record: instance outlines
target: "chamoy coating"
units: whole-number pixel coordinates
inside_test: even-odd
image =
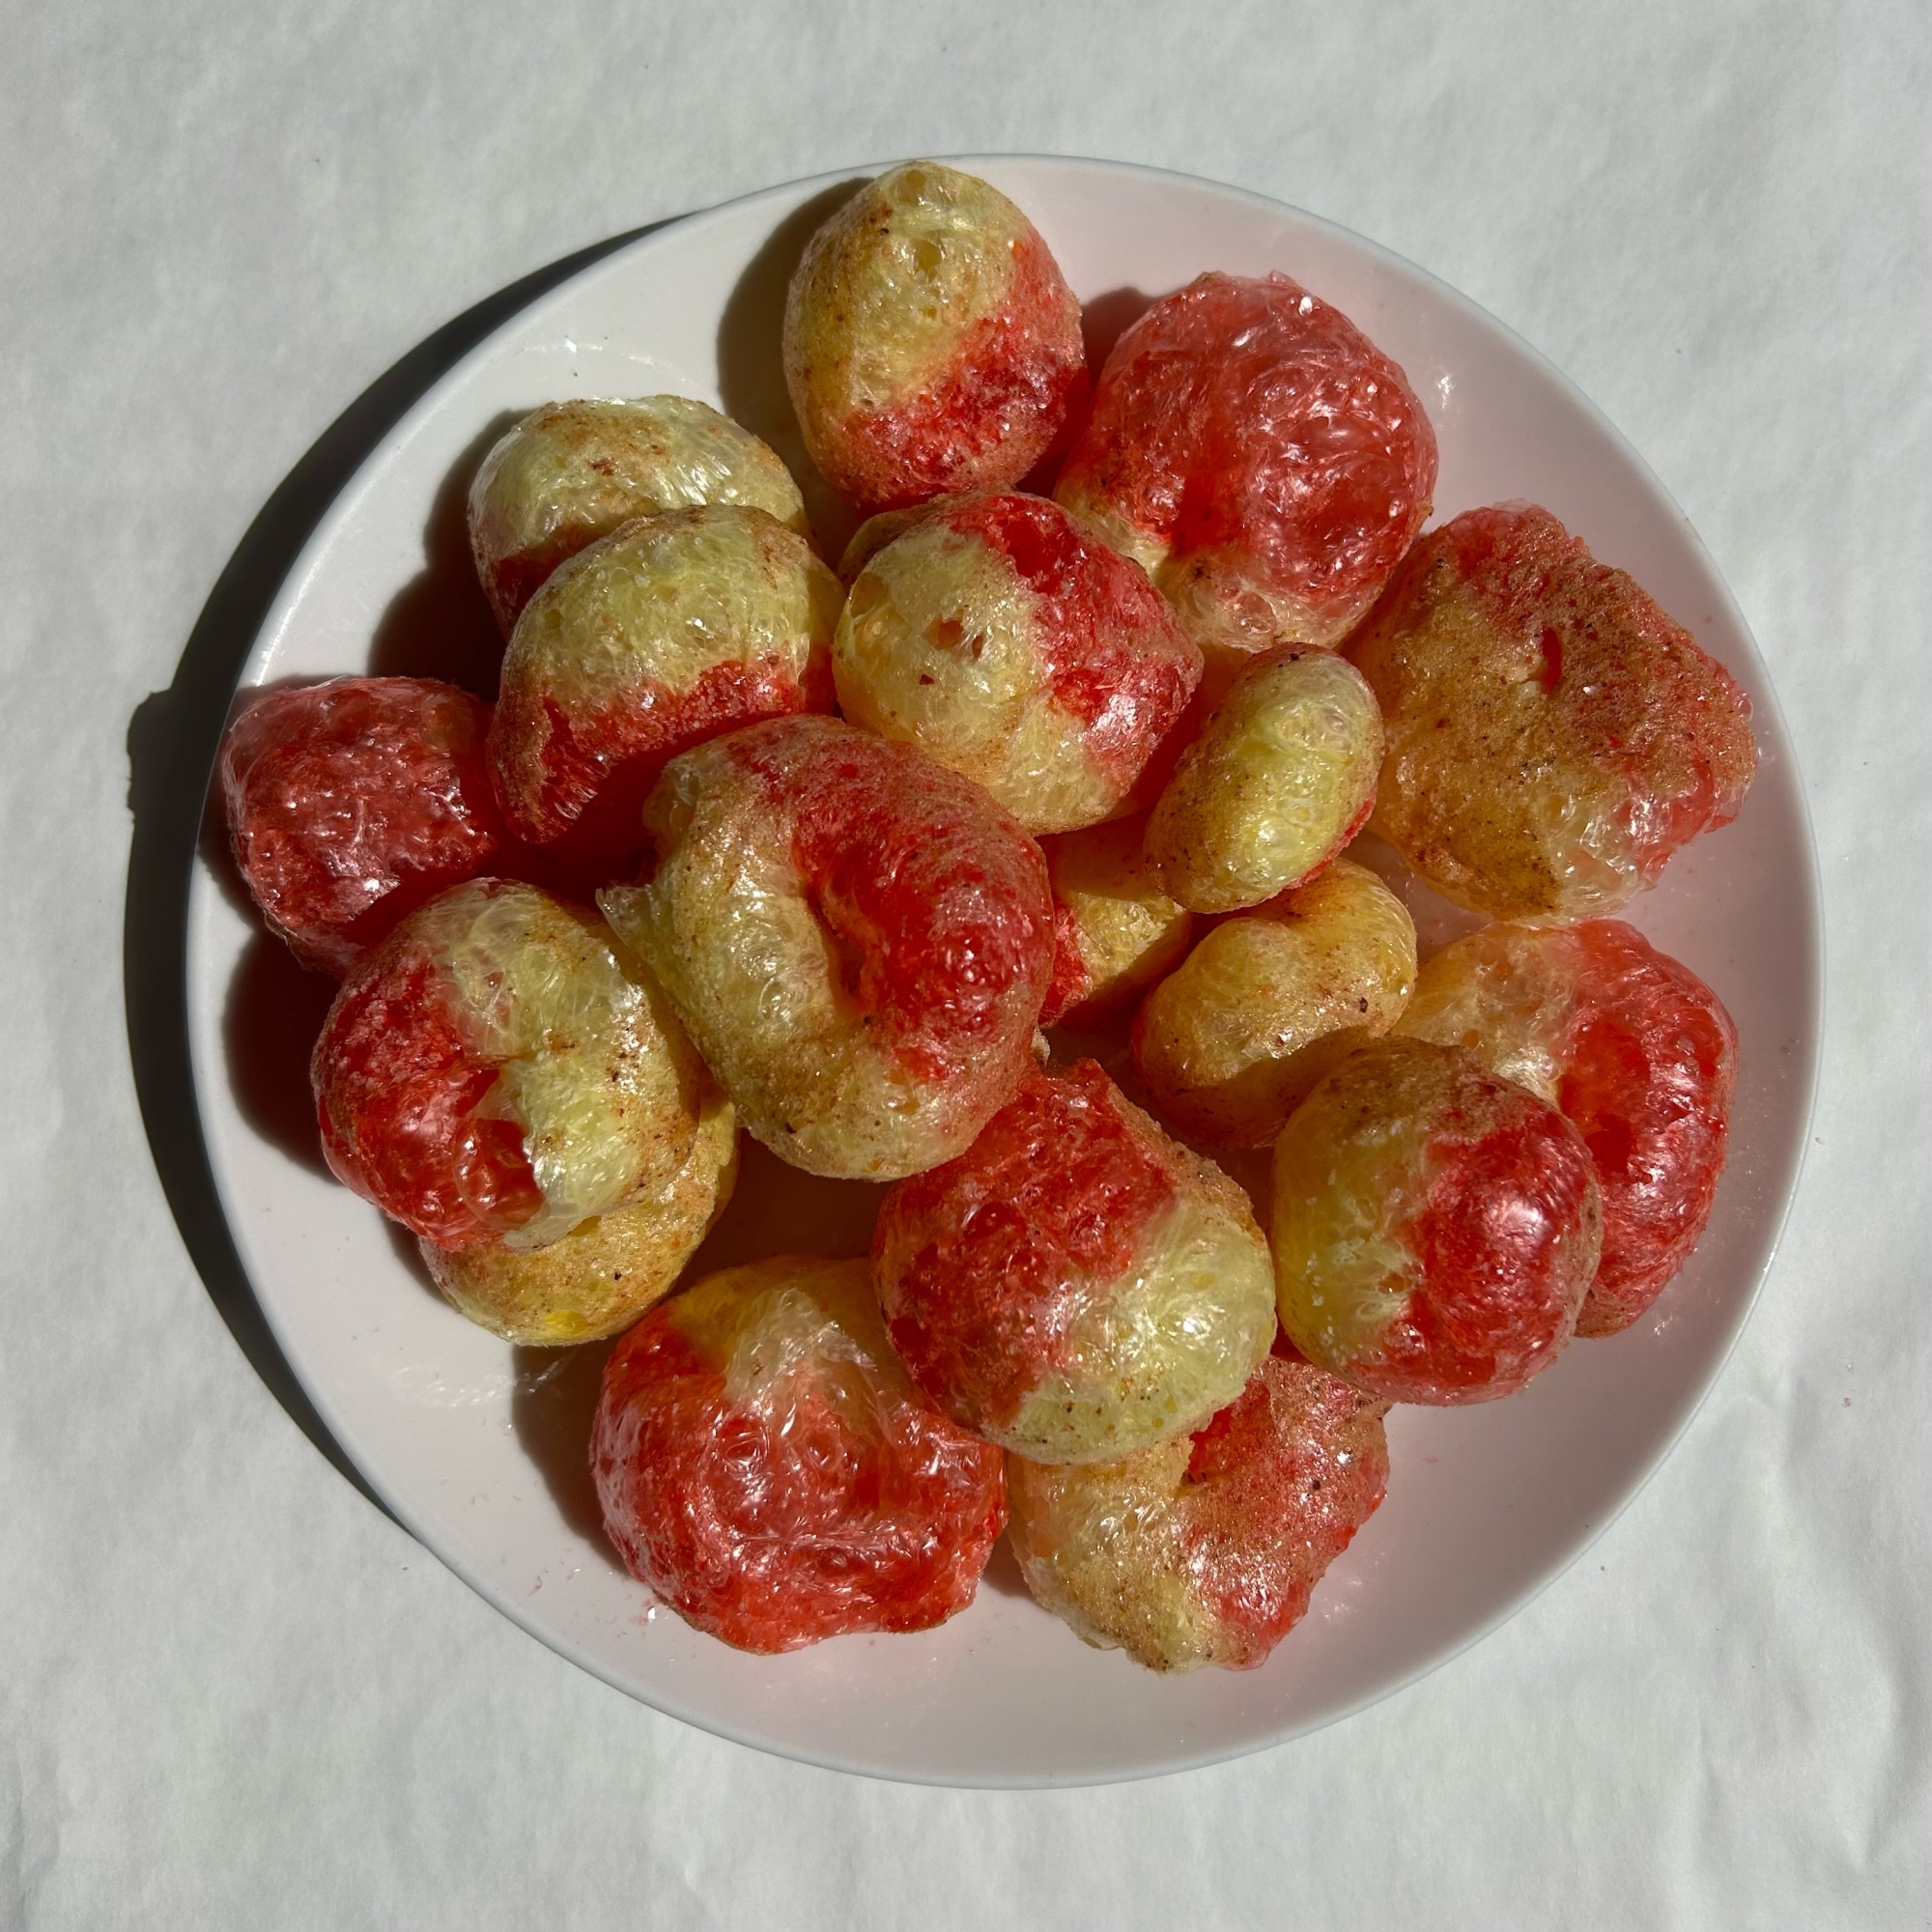
[[[810,453],[828,481],[865,514],[913,504],[944,492],[1009,488],[1047,455],[1087,395],[1088,385],[1079,304],[1043,241],[1019,209],[983,181],[935,162],[915,161],[894,168],[859,190],[811,238],[790,283],[783,324],[783,362],[790,394]]]
[[[506,654],[488,753],[505,817],[524,838],[611,877],[642,849],[642,804],[668,759],[694,745],[758,720],[833,707],[830,645],[842,599],[838,582],[801,537],[759,509],[714,505],[637,519],[579,552],[554,574],[522,611]]]
[[[908,748],[832,719],[799,717],[746,728],[687,753],[668,768],[644,814],[656,852],[646,884],[606,889],[598,897],[616,931],[649,963],[746,1127],[787,1162],[823,1176],[884,1179],[918,1172],[958,1154],[1015,1092],[1026,1069],[1053,959],[1053,907],[1040,850],[980,788]]]
[[[874,1276],[894,1345],[920,1387],[960,1424],[1032,1461],[1064,1464],[1103,1461],[1185,1434],[1236,1396],[1267,1350],[1274,1330],[1267,1248],[1241,1190],[1218,1170],[1171,1140],[1088,1060],[1058,1075],[1035,1071],[962,1157],[895,1186],[883,1202],[873,1236]]]
[[[1184,751],[1152,810],[1147,830],[1147,856],[1173,897],[1198,913],[1229,913],[1255,906],[1302,882],[1338,854],[1369,819],[1382,758],[1383,733],[1374,695],[1354,668],[1331,653],[1283,646],[1247,663]]]
[[[1055,947],[1053,970],[1040,1024],[1092,1025],[1123,1007],[1182,960],[1196,924],[1192,914],[1166,895],[1144,856],[1144,813],[1066,834],[1043,841],[1054,900]]]
[[[639,398],[577,400],[547,404],[520,420],[493,445],[474,476],[469,497],[469,543],[482,585],[506,639],[530,597],[562,561],[636,517],[723,502],[765,511],[805,538],[810,535],[799,488],[781,459],[761,440],[703,403],[673,394]]]
[[[1202,660],[1140,568],[1082,530],[1065,512],[1044,497],[1009,493],[966,497],[930,511],[871,555],[854,579],[834,641],[834,669],[840,708],[850,721],[905,743],[980,783],[1031,833],[1064,832],[1098,822],[1122,811],[1149,761],[1181,716],[1200,680]]]
[[[229,726],[220,752],[219,778],[236,863],[269,923],[307,964],[338,977],[424,900],[491,867],[505,838],[483,753],[491,708],[455,686],[401,677],[351,679],[273,691],[255,699]]]
[[[1700,833],[1735,818],[1756,768],[1748,700],[1733,679],[1625,573],[1605,566],[1547,510],[1520,503],[1467,511],[1420,541],[1348,651],[1378,697],[1388,740],[1374,824],[1427,881],[1455,902],[1507,921],[1563,923],[1610,912],[1655,881],[1669,857]]]
[[[909,1384],[881,1328],[865,1264],[782,1256],[711,1275],[654,1310],[620,1340],[606,1367],[590,1454],[607,1532],[633,1574],[693,1625],[744,1651],[778,1654],[839,1634],[927,1630],[968,1605],[1007,1513],[1000,1454],[941,1416]]]
[[[596,916],[522,883],[485,878],[455,887],[418,910],[354,968],[334,1001],[313,1053],[312,1073],[325,1156],[345,1184],[436,1245],[455,1250],[493,1240],[520,1253],[558,1240],[587,1219],[668,1183],[690,1154],[704,1089],[703,1069],[661,992]]]
[[[1621,922],[1597,921],[1558,929],[1492,925],[1435,953],[1422,968],[1415,998],[1398,1026],[1401,1033],[1470,1050],[1492,1069],[1554,1104],[1577,1127],[1592,1156],[1603,1196],[1603,1259],[1577,1325],[1579,1336],[1605,1336],[1624,1329],[1646,1310],[1686,1261],[1708,1220],[1724,1161],[1738,1062],[1736,1029],[1716,994],[1689,968],[1653,949],[1637,930]]]
[[[1416,940],[1412,920],[1400,899],[1369,869],[1341,859],[1305,885],[1210,928],[1177,970],[1150,991],[1136,1014],[1130,1042],[1137,1073],[1161,1117],[1191,1140],[1212,1148],[1234,1150],[1269,1146],[1313,1087],[1356,1047],[1389,1031],[1404,1011],[1417,980]]]
[[[583,1222],[560,1239],[522,1253],[491,1239],[452,1252],[421,1240],[421,1254],[437,1285],[449,1302],[477,1324],[522,1346],[550,1347],[598,1340],[619,1333],[670,1292],[686,1264],[728,1204],[738,1175],[736,1121],[731,1105],[713,1091],[702,1101],[690,1151],[670,1179]]]
[[[1065,462],[1054,494],[1151,573],[1208,654],[1209,696],[1217,695],[1246,654],[1277,644],[1336,645],[1371,606],[1427,518],[1437,469],[1435,435],[1402,370],[1339,312],[1280,272],[1249,279],[1213,271],[1155,303],[1120,337],[1097,381],[1092,409]]]
[[[1273,1162],[1271,1237],[1282,1325],[1303,1355],[1367,1391],[1398,1401],[1452,1406],[1513,1394],[1552,1361],[1570,1338],[1598,1264],[1602,1234],[1601,1196],[1590,1153],[1577,1131],[1554,1107],[1488,1070],[1463,1049],[1390,1037],[1350,1053],[1297,1108],[1277,1141]]]
[[[1036,1600],[1092,1645],[1119,1648],[1156,1672],[1181,1672],[1205,1665],[1248,1669],[1261,1663],[1306,1612],[1316,1584],[1384,1498],[1389,1467],[1383,1417],[1389,1405],[1313,1366],[1280,1340],[1238,1397],[1197,1432],[1114,1461],[1071,1468],[1008,1459],[1010,1540]]]

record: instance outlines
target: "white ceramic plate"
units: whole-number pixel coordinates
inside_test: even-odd
[[[1514,497],[1548,504],[1605,560],[1628,568],[1738,676],[1755,702],[1761,772],[1738,823],[1698,842],[1633,910],[1636,923],[1713,983],[1737,1020],[1743,1050],[1730,1164],[1703,1244],[1653,1315],[1616,1340],[1577,1345],[1522,1396],[1468,1410],[1393,1412],[1389,1498],[1321,1585],[1309,1616],[1260,1671],[1164,1679],[1081,1644],[1029,1600],[1003,1548],[972,1609],[925,1635],[838,1638],[781,1660],[742,1657],[649,1605],[602,1543],[582,1464],[599,1350],[548,1356],[510,1350],[440,1303],[380,1215],[329,1179],[301,1137],[299,1074],[258,1064],[282,998],[300,999],[230,889],[207,871],[195,878],[189,922],[190,1033],[210,1154],[238,1247],[283,1350],[340,1443],[399,1519],[485,1598],[556,1650],[646,1703],[724,1736],[828,1766],[909,1779],[997,1785],[1091,1782],[1186,1768],[1273,1745],[1356,1710],[1438,1663],[1504,1619],[1578,1555],[1661,1462],[1719,1369],[1770,1261],[1798,1166],[1814,1073],[1819,960],[1813,856],[1791,752],[1759,655],[1713,563],[1649,470],[1588,402],[1499,324],[1414,267],[1311,216],[1216,185],[1123,166],[1066,159],[967,157],[1036,221],[1081,297],[1115,322],[1207,269],[1287,271],[1346,312],[1403,365],[1433,417],[1442,452],[1437,515]],[[778,308],[788,265],[843,176],[764,192],[647,235],[541,298],[461,361],[393,428],[320,524],[260,634],[242,682],[429,667],[481,607],[460,577],[460,493],[481,449],[506,417],[553,397],[678,391],[723,405],[798,458],[777,361]],[[824,1189],[754,1156],[711,1261],[809,1245],[862,1252],[872,1196],[861,1187]]]

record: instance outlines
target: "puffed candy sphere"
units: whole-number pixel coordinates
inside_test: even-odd
[[[1388,1405],[1314,1367],[1279,1341],[1240,1395],[1201,1430],[1117,1461],[1060,1468],[1009,1458],[1009,1536],[1028,1585],[1038,1602],[1095,1648],[1121,1648],[1156,1672],[1181,1672],[1205,1665],[1240,1669],[1258,1666],[1306,1612],[1316,1584],[1384,1498],[1389,1463],[1383,1418]]]
[[[1427,518],[1437,470],[1433,429],[1402,370],[1339,312],[1280,272],[1248,279],[1212,271],[1154,304],[1121,336],[1099,376],[1092,411],[1069,451],[1054,494],[1151,573],[1208,654],[1208,695],[1217,695],[1246,654],[1277,644],[1336,645],[1371,606]]]
[[[780,458],[759,439],[704,403],[668,394],[633,399],[575,400],[547,404],[523,418],[494,444],[474,476],[469,497],[469,543],[483,587],[505,638],[532,594],[566,558],[638,516],[719,503],[762,509],[804,538],[810,535],[799,488]]]
[[[1040,1017],[1041,1025],[1092,1025],[1122,1008],[1173,968],[1185,955],[1195,925],[1193,915],[1166,895],[1144,855],[1145,813],[1043,840],[1054,902],[1055,948],[1052,977]]]
[[[642,805],[668,761],[689,747],[753,721],[833,706],[830,645],[843,597],[837,581],[802,538],[760,510],[719,504],[635,520],[581,552],[556,571],[523,611],[506,654],[488,751],[506,818],[524,838],[611,875],[642,847]]]
[[[834,671],[840,707],[849,720],[902,742],[980,783],[1031,833],[1064,832],[1098,822],[1123,810],[1143,771],[1183,713],[1200,679],[1202,660],[1140,568],[1082,531],[1066,513],[1043,497],[1008,494],[969,497],[930,511],[869,557],[853,582],[834,640]]]
[[[1178,968],[1148,994],[1135,1017],[1131,1044],[1136,1071],[1161,1116],[1197,1143],[1229,1150],[1268,1146],[1316,1084],[1355,1048],[1387,1032],[1405,1010],[1417,978],[1413,922],[1400,899],[1370,870],[1342,859],[1303,887],[1211,928]]]
[[[229,725],[220,753],[219,778],[236,864],[267,921],[305,963],[338,977],[416,907],[439,893],[489,869],[506,837],[483,755],[491,707],[452,685],[408,678],[367,678],[283,689],[259,696]]]
[[[1380,700],[1388,745],[1373,825],[1447,898],[1500,919],[1559,923],[1611,911],[1655,880],[1670,856],[1699,834],[1734,819],[1756,768],[1748,700],[1733,679],[1625,573],[1605,567],[1546,509],[1511,504],[1465,512],[1419,542],[1348,652]]]
[[[800,717],[750,727],[688,752],[668,767],[644,814],[657,855],[647,884],[599,894],[613,927],[651,966],[746,1127],[787,1162],[822,1176],[880,1179],[920,1172],[964,1150],[1032,1066],[1032,1043],[1053,959],[1052,903],[1040,850],[980,788],[913,751],[831,719]]]
[[[585,1220],[668,1183],[690,1154],[705,1073],[656,985],[595,915],[524,884],[489,878],[455,887],[417,911],[353,969],[334,1001],[313,1052],[312,1074],[325,1153],[337,1178],[422,1237],[450,1250],[493,1240],[519,1254],[559,1239]]]
[[[1329,653],[1283,648],[1263,654],[1245,666],[1184,752],[1152,810],[1147,830],[1147,855],[1173,897],[1199,913],[1226,913],[1256,906],[1305,880],[1337,854],[1365,824],[1373,808],[1383,751],[1382,727],[1374,694],[1354,667]]]
[[[1686,1261],[1707,1223],[1724,1163],[1738,1063],[1736,1028],[1717,995],[1690,969],[1657,951],[1630,924],[1603,920],[1552,931],[1493,924],[1444,949],[1423,966],[1414,999],[1398,1026],[1403,1034],[1468,1049],[1492,1070],[1550,1101],[1577,1126],[1590,1151],[1603,1194],[1602,1262],[1577,1321],[1579,1336],[1618,1333],[1646,1310]]]
[[[1017,208],[983,181],[937,163],[920,160],[895,168],[858,191],[813,236],[790,283],[783,326],[783,360],[790,395],[810,452],[828,481],[865,513],[915,503],[946,491],[1009,488],[1045,457],[1088,392],[1080,306],[1042,239]]]
[[[1569,1339],[1597,1267],[1603,1232],[1600,1191],[1588,1150],[1573,1125],[1535,1094],[1491,1073],[1466,1051],[1406,1038],[1383,1038],[1351,1053],[1297,1108],[1277,1142],[1273,1164],[1271,1238],[1282,1324],[1303,1355],[1361,1388],[1400,1403],[1466,1404],[1510,1395],[1549,1365]]]
[[[943,1418],[911,1388],[881,1328],[865,1264],[783,1256],[712,1275],[658,1307],[619,1341],[606,1367],[590,1454],[607,1532],[632,1573],[693,1625],[744,1651],[778,1654],[845,1632],[927,1630],[967,1606],[1007,1515],[1000,1453]]]
[[[419,1243],[424,1262],[446,1299],[472,1321],[521,1346],[561,1346],[601,1339],[622,1331],[667,1294],[729,1201],[738,1172],[735,1113],[714,1089],[702,1101],[690,1151],[669,1180],[582,1223],[556,1241],[526,1253],[490,1239],[452,1253],[425,1240]]]
[[[1031,1461],[1072,1464],[1115,1458],[1194,1429],[1239,1393],[1275,1333],[1267,1250],[1242,1190],[1213,1166],[1171,1140],[1088,1060],[1058,1075],[1035,1071],[963,1156],[895,1186],[882,1204],[873,1237],[874,1276],[894,1345],[919,1386],[961,1425]]]

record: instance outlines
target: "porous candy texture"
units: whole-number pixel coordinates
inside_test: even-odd
[[[1521,502],[1465,512],[1419,542],[1348,651],[1380,700],[1388,745],[1374,824],[1426,880],[1458,903],[1504,920],[1560,923],[1610,912],[1655,881],[1669,857],[1699,834],[1736,816],[1756,768],[1748,701],[1734,680],[1625,573],[1602,565],[1548,511]]]
[[[1427,962],[1399,1032],[1470,1050],[1492,1069],[1552,1102],[1579,1130],[1595,1164],[1603,1198],[1604,1236],[1601,1264],[1578,1320],[1579,1336],[1618,1333],[1641,1315],[1683,1265],[1707,1223],[1724,1163],[1738,1064],[1736,1029],[1716,994],[1690,969],[1657,951],[1632,926],[1601,920],[1554,931],[1494,924],[1443,950]]]
[[[1258,905],[1301,883],[1335,857],[1369,819],[1383,753],[1383,734],[1375,696],[1357,670],[1333,654],[1286,647],[1264,653],[1246,665],[1185,750],[1151,812],[1147,831],[1147,855],[1171,895],[1198,913],[1229,913]]]
[[[1570,1337],[1597,1266],[1602,1234],[1600,1193],[1589,1151],[1575,1126],[1536,1095],[1491,1073],[1463,1049],[1387,1037],[1357,1050],[1319,1085],[1292,1117],[1276,1144],[1272,1184],[1272,1243],[1282,1324],[1302,1354],[1362,1388],[1394,1401],[1460,1405],[1512,1394],[1550,1363]]]
[[[1373,603],[1427,518],[1437,468],[1435,435],[1403,372],[1339,312],[1280,272],[1249,279],[1212,271],[1154,304],[1118,341],[1095,386],[1093,408],[1062,469],[1055,496],[1149,570],[1208,653],[1210,693],[1222,688],[1245,653],[1278,644],[1335,645]]]
[[[617,1335],[668,1293],[730,1200],[738,1171],[735,1113],[714,1090],[703,1099],[689,1154],[667,1182],[638,1191],[617,1207],[584,1221],[559,1239],[522,1253],[494,1238],[450,1252],[423,1239],[418,1246],[434,1280],[450,1304],[478,1324],[521,1346],[552,1348]]]
[[[462,884],[422,907],[354,969],[334,1002],[313,1053],[312,1074],[325,1153],[338,1179],[423,1237],[449,1250],[494,1239],[520,1253],[561,1238],[584,1220],[668,1184],[691,1153],[704,1073],[660,991],[595,916],[524,884],[492,879]]]
[[[269,923],[306,964],[339,976],[427,898],[490,867],[505,838],[483,753],[491,708],[454,686],[408,678],[369,678],[276,690],[255,698],[228,728],[219,759],[220,781],[235,861]]]
[[[1201,677],[1201,658],[1141,569],[1079,528],[1065,512],[1043,497],[1012,493],[966,497],[933,509],[874,554],[855,578],[834,642],[834,668],[840,706],[849,720],[907,744],[980,783],[1031,833],[1063,832],[1093,824],[1120,812],[1151,756],[1184,711]]]
[[[1241,1190],[1210,1164],[1186,1151],[1123,1097],[1093,1060],[1059,1074],[1034,1073],[961,1157],[894,1187],[882,1205],[873,1238],[874,1274],[892,1340],[919,1386],[961,1424],[1035,1462],[1082,1463],[1119,1456],[1190,1430],[1236,1396],[1265,1352],[1274,1330],[1266,1247]]]
[[[1193,1141],[1229,1150],[1268,1146],[1314,1086],[1357,1046],[1387,1032],[1403,1012],[1416,981],[1416,940],[1412,920],[1400,899],[1371,871],[1345,859],[1337,861],[1307,884],[1243,915],[1214,924],[1180,965],[1147,996],[1135,1017],[1130,1042],[1136,1070],[1160,1115]]]
[[[488,753],[504,815],[524,838],[611,878],[642,849],[642,805],[668,760],[692,746],[758,719],[832,709],[831,640],[843,597],[837,581],[802,538],[760,510],[716,505],[638,519],[580,552],[553,575],[522,612],[506,654]]]
[[[1092,1025],[1117,1010],[1173,968],[1185,954],[1194,927],[1193,915],[1167,895],[1145,860],[1143,846],[1146,819],[1144,814],[1113,821],[1043,841],[1054,899],[1055,963],[1039,1024]]]
[[[783,328],[783,359],[790,395],[811,457],[832,485],[866,514],[921,502],[942,492],[1009,488],[1046,456],[1087,395],[1087,375],[1078,303],[1044,242],[1020,211],[983,181],[931,161],[897,166],[858,191],[812,236],[789,287]]]
[[[1035,1598],[1093,1645],[1121,1648],[1152,1670],[1179,1672],[1205,1665],[1248,1669],[1261,1663],[1305,1613],[1318,1581],[1384,1498],[1389,1463],[1383,1418],[1388,1405],[1320,1370],[1280,1339],[1239,1396],[1196,1433],[1118,1460],[1073,1468],[1008,1460],[1010,1538]]]
[[[783,1256],[710,1276],[651,1313],[620,1340],[606,1368],[590,1450],[607,1532],[633,1574],[696,1627],[748,1652],[782,1653],[838,1634],[926,1630],[967,1606],[1007,1513],[1000,1454],[938,1414],[910,1386],[881,1329],[865,1264]]]
[[[889,1179],[923,1170],[961,1151],[1016,1089],[1025,1070],[1053,959],[1052,903],[1040,849],[977,786],[907,747],[833,720],[803,716],[739,730],[675,759],[650,800],[645,819],[657,854],[647,883],[599,894],[608,918],[657,972],[702,1055],[751,1132],[794,1165],[831,1177]]]
[[[561,562],[636,517],[722,502],[764,510],[803,537],[810,535],[798,487],[780,458],[754,435],[702,403],[673,394],[632,399],[573,400],[543,405],[505,433],[483,459],[469,493],[469,526],[472,554],[486,594],[506,639],[530,597]]]

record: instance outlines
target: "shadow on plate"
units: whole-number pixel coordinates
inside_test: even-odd
[[[318,1450],[372,1502],[377,1500],[330,1435],[278,1348],[242,1265],[216,1192],[195,1100],[186,1016],[186,912],[210,774],[241,669],[280,586],[315,526],[365,458],[427,389],[487,335],[539,296],[650,230],[641,228],[576,252],[515,282],[444,325],[383,374],[328,427],[272,492],[223,569],[190,634],[169,689],[151,694],[133,712],[127,735],[132,831],[124,917],[124,991],[130,1056],[144,1124],[160,1180],[187,1250],[215,1306],[252,1367]],[[447,567],[446,532],[434,516],[427,535],[428,576]],[[397,615],[393,650],[400,661],[410,638],[431,663],[428,643]]]

